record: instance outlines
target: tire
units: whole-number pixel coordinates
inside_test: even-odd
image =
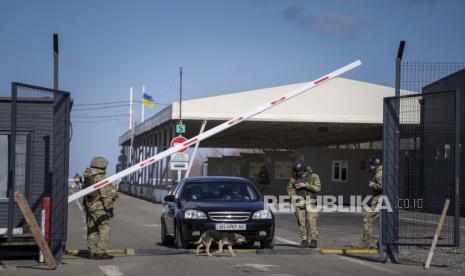
[[[162,245],[167,246],[173,245],[174,241],[174,239],[173,238],[168,236],[166,232],[166,227],[164,221],[162,221],[161,226],[161,241]]]
[[[248,247],[253,247],[255,243],[255,241],[248,241],[250,242],[246,242],[244,245]]]
[[[178,249],[187,249],[188,247],[188,243],[184,238],[182,235],[181,226],[177,224],[176,223],[176,228],[175,243],[175,247]]]
[[[261,240],[260,243],[260,248],[263,249],[273,249],[274,247],[274,239],[270,239],[272,240]]]

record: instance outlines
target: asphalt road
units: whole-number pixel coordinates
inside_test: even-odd
[[[97,261],[78,256],[65,255],[63,263],[57,270],[52,272],[45,270],[44,266],[32,260],[16,260],[0,261],[0,275],[108,275],[112,276],[125,275],[220,275],[224,276],[247,275],[273,276],[296,275],[345,275],[349,274],[362,275],[458,275],[439,267],[434,267],[429,270],[424,270],[420,263],[398,264],[384,264],[377,262],[377,256],[355,256],[321,255],[318,250],[299,249],[295,246],[299,242],[295,215],[279,215],[277,219],[276,240],[275,250],[266,254],[246,253],[239,253],[237,257],[232,257],[227,254],[211,257],[202,254],[198,256],[187,251],[160,246],[160,221],[161,205],[122,195],[115,205],[115,217],[112,222],[113,228],[111,242],[111,249],[135,249],[135,256],[118,255],[114,260]],[[341,237],[359,236],[362,216],[355,214],[326,214],[320,214],[319,223],[320,241],[319,248],[336,248],[350,245],[341,243]],[[69,205],[68,249],[86,249],[84,215],[76,202]]]

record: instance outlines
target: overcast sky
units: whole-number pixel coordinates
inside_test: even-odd
[[[60,88],[71,92],[78,110],[80,104],[128,100],[128,86],[134,86],[139,97],[143,83],[156,102],[170,103],[178,97],[178,66],[184,66],[184,92],[187,99],[312,80],[356,59],[361,59],[365,64],[345,77],[392,86],[394,82],[394,60],[399,41],[404,38],[407,42],[404,59],[426,61],[465,61],[465,1],[461,0],[353,0],[289,1],[255,0],[233,1],[137,1],[81,0],[77,1],[19,0],[0,0],[0,96],[9,96],[11,82],[15,81],[50,87],[52,83],[52,32],[60,33]],[[84,169],[93,156],[100,155],[109,158],[112,173],[119,153],[118,138],[128,127],[128,117],[102,122],[111,116],[126,113],[128,109],[123,106],[103,111],[72,111],[72,118],[74,133],[71,145],[70,174]],[[150,116],[164,106],[160,103],[157,108],[146,111]]]

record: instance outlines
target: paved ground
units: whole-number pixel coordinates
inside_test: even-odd
[[[458,275],[436,266],[427,271],[422,268],[420,263],[400,264],[381,264],[376,261],[376,256],[356,256],[322,255],[315,251],[298,249],[295,245],[298,241],[296,222],[294,215],[279,215],[277,219],[276,248],[273,254],[242,253],[237,258],[224,255],[213,257],[197,256],[184,250],[180,251],[159,245],[160,239],[160,228],[159,221],[161,205],[122,195],[115,206],[116,217],[113,221],[113,233],[110,247],[114,249],[134,248],[137,256],[118,256],[112,261],[95,261],[80,257],[65,256],[64,262],[56,271],[52,272],[43,269],[43,265],[38,264],[32,260],[19,260],[0,261],[0,275],[108,275],[112,276],[125,275],[223,275],[261,275],[266,276],[303,275],[344,275],[348,274],[365,275],[425,275]],[[323,248],[347,246],[349,244],[341,244],[341,236],[359,234],[362,216],[351,214],[321,214],[319,221],[321,239],[318,245]],[[85,249],[85,226],[82,213],[77,203],[72,203],[69,209],[69,237],[67,249]]]

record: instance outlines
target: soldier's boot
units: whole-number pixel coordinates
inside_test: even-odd
[[[355,247],[355,248],[360,249],[369,249],[370,247],[370,242],[364,239],[362,239],[360,243],[356,246]]]
[[[103,253],[102,255],[101,253],[102,259],[110,260],[108,259],[112,259],[115,257],[106,253]]]
[[[90,252],[92,253],[89,253],[89,258],[93,260],[102,260],[104,259],[102,254],[94,253]]]
[[[309,248],[317,248],[317,240],[313,240],[313,238],[308,245]]]
[[[306,240],[302,240],[300,246],[299,244],[299,248],[306,248],[308,245],[308,241]]]
[[[371,235],[370,235],[364,231],[362,238],[360,242],[355,248],[360,249],[369,249],[370,247],[371,239]]]

